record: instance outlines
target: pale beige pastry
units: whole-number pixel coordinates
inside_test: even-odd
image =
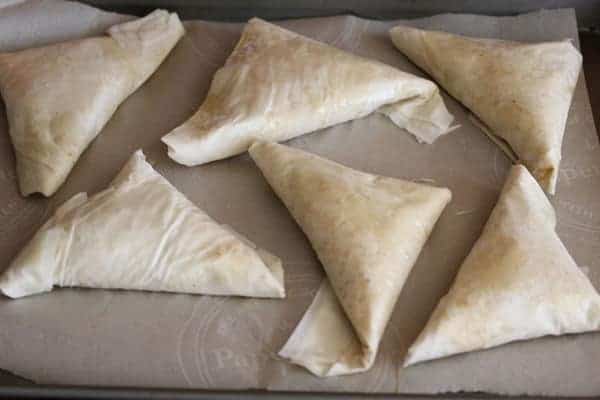
[[[249,149],[250,154],[275,192],[283,202],[308,238],[324,268],[327,276],[311,306],[282,350],[280,355],[322,377],[354,373],[367,370],[373,365],[382,336],[400,292],[423,246],[451,196],[450,190],[360,172],[302,151],[271,142],[256,142]]]
[[[107,189],[88,198],[86,193],[79,193],[62,205],[21,251],[0,278],[0,291],[9,297],[16,298],[49,291],[55,286],[160,291],[197,294],[280,298],[285,296],[282,265],[278,258],[263,250],[259,249],[229,228],[216,222],[182,195],[147,163],[142,152],[136,151]]]
[[[527,167],[544,189],[551,194],[555,192],[561,153],[561,147],[569,109],[582,63],[582,56],[570,41],[535,43],[524,43],[487,39],[471,38],[442,32],[421,30],[405,26],[391,28],[390,35],[395,46],[412,61],[430,75],[453,96],[473,112],[486,126],[486,133],[498,136],[494,139],[507,142],[521,162]]]
[[[47,196],[52,195],[65,180],[83,151],[99,133],[121,103],[153,74],[184,33],[183,27],[176,14],[161,10],[157,10],[145,17],[109,28],[106,36],[83,39],[9,53],[0,53],[0,90],[6,106],[10,135],[15,151],[20,189],[23,195],[39,192]]]
[[[488,348],[514,341],[546,336],[600,330],[600,297],[586,276],[579,268],[555,232],[556,218],[554,210],[544,193],[525,167],[516,164],[511,170],[499,199],[480,237],[463,263],[448,294],[442,298],[423,331],[409,350],[405,360],[406,365],[466,352]]]
[[[389,116],[395,124],[413,133],[420,141],[431,142],[448,130],[453,118],[447,111],[436,85],[432,82],[401,71],[377,61],[366,59],[284,29],[254,17],[247,24],[237,45],[223,67],[216,72],[206,98],[196,113],[162,139],[168,146],[169,156],[179,163],[191,166],[225,158],[245,152],[254,140],[283,141],[323,128],[365,116],[377,110]]]

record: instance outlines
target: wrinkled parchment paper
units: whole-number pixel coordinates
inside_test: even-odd
[[[402,369],[400,363],[410,343],[423,327],[438,299],[446,292],[458,268],[480,232],[494,204],[509,167],[509,160],[468,118],[468,111],[446,95],[447,106],[463,127],[429,145],[419,145],[411,135],[393,126],[384,116],[375,115],[291,140],[290,144],[371,173],[438,183],[452,189],[453,197],[409,277],[387,330],[375,365],[368,373],[328,379],[313,378],[306,370],[277,359],[276,355],[309,305],[324,274],[309,244],[247,155],[190,169],[169,161],[160,137],[192,115],[203,99],[214,71],[221,66],[238,39],[242,24],[187,21],[187,34],[155,75],[122,106],[82,157],[58,194],[49,200],[36,197],[24,199],[19,196],[4,110],[0,111],[0,270],[5,266],[58,205],[79,191],[97,192],[105,187],[136,148],[143,148],[153,166],[194,202],[220,222],[225,223],[283,259],[286,276],[287,300],[264,300],[117,291],[69,289],[15,301],[0,297],[0,367],[40,383],[226,389],[264,388],[274,390],[430,393],[464,390],[515,394],[600,395],[600,334],[586,334],[516,343]],[[559,236],[595,285],[600,289],[600,151],[582,73],[574,99],[565,136],[557,196],[552,200],[559,215]],[[125,18],[77,4],[57,1],[29,1],[0,8],[0,51],[98,33]],[[535,41],[571,38],[577,43],[577,29],[573,10],[539,12],[517,17],[494,18],[465,15],[443,15],[409,22],[416,26],[486,37]],[[386,32],[395,22],[366,21],[352,16],[280,22],[283,26],[358,54],[383,61],[401,69],[422,75],[392,44]]]

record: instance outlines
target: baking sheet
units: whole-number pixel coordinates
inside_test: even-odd
[[[275,356],[312,300],[324,274],[309,244],[247,155],[194,168],[180,166],[169,160],[159,138],[193,113],[203,99],[213,74],[222,64],[240,36],[241,24],[187,21],[187,34],[153,77],[121,106],[104,130],[83,155],[62,189],[51,199],[19,197],[5,114],[0,110],[0,270],[4,268],[57,206],[79,191],[97,192],[105,187],[136,148],[143,148],[153,166],[201,208],[284,260],[287,300],[265,300],[63,288],[49,294],[13,301],[0,297],[0,367],[40,383],[92,385],[228,389],[266,388],[272,390],[431,393],[465,390],[511,394],[600,395],[600,334],[584,334],[516,343],[402,369],[401,358],[424,324],[441,295],[446,292],[459,265],[475,241],[494,204],[510,164],[506,157],[470,121],[466,110],[446,95],[445,102],[462,127],[431,145],[418,145],[411,135],[393,126],[384,116],[375,115],[291,140],[289,144],[368,172],[402,178],[431,180],[452,190],[454,196],[421,255],[401,295],[383,341],[376,364],[369,373],[321,380]],[[597,287],[600,283],[600,150],[582,74],[575,94],[565,136],[557,196],[552,199],[558,214],[558,234]],[[127,18],[74,3],[46,0],[33,0],[0,7],[0,51],[94,34]],[[532,41],[572,38],[577,44],[577,28],[573,10],[556,10],[503,18],[448,14],[409,22],[413,25],[479,36]],[[285,27],[358,54],[380,60],[406,71],[423,75],[394,48],[386,32],[395,22],[370,21],[348,16],[280,22]]]

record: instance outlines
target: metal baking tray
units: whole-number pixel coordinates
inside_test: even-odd
[[[84,0],[82,2],[105,10],[141,16],[156,8],[162,8],[177,12],[182,19],[199,19],[221,21],[244,21],[254,16],[270,20],[350,14],[365,18],[386,19],[413,18],[452,12],[494,15],[512,15],[545,8],[572,8],[576,10],[582,50],[584,57],[584,71],[586,78],[596,126],[600,126],[600,0],[541,0],[533,1],[523,0],[501,1],[450,0],[260,0]],[[401,394],[384,395],[376,394],[273,392],[251,390],[247,391],[226,391],[202,390],[90,387],[59,385],[39,385],[0,369],[0,394],[1,398],[130,399],[256,399],[260,398],[277,399],[293,398],[314,399],[326,398],[337,399],[347,398],[364,399],[368,398],[389,399],[397,398],[410,399],[449,398],[488,399],[501,397],[485,394],[405,395]]]

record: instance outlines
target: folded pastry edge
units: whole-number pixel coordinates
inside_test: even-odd
[[[439,88],[432,81],[424,80],[431,84],[431,89],[423,94],[386,105],[375,111],[386,116],[397,126],[406,130],[414,136],[419,143],[423,143],[432,144],[440,137],[458,128],[459,125],[452,126],[455,117],[449,112],[442,98]]]

